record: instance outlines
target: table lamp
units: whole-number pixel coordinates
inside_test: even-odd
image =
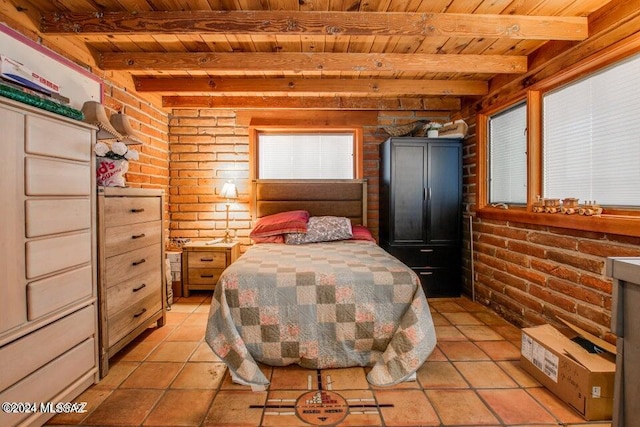
[[[238,193],[236,185],[233,182],[229,181],[223,185],[220,194],[221,197],[226,199],[226,223],[225,234],[223,242],[228,243],[233,241],[233,240],[230,234],[229,223],[229,214],[230,206],[233,201],[238,198]]]

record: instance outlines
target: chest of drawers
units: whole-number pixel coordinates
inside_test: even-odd
[[[217,282],[223,271],[240,256],[240,246],[238,242],[226,243],[222,242],[209,245],[205,242],[191,242],[183,246],[182,263],[183,296],[188,297],[191,290],[214,290]]]
[[[155,322],[159,328],[164,324],[166,305],[166,289],[164,277],[164,253],[162,211],[164,196],[162,190],[108,187],[98,189],[98,213],[99,231],[98,244],[99,266],[99,291],[101,332],[100,347],[100,370],[103,377],[108,371],[108,360],[147,328]]]
[[[92,152],[96,130],[91,126],[0,97],[0,143],[3,159],[0,174],[0,274],[2,280],[0,287],[0,402],[72,402],[87,388],[98,380],[96,282],[94,157]],[[24,425],[35,426],[41,425],[54,414],[45,412],[0,411],[0,426]]]

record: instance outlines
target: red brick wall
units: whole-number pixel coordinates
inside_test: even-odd
[[[168,241],[169,220],[168,209],[169,200],[167,196],[169,192],[169,156],[168,113],[155,107],[150,103],[121,87],[108,81],[103,81],[103,104],[108,116],[115,113],[120,112],[128,116],[130,125],[143,142],[142,146],[130,146],[140,152],[139,160],[129,160],[129,171],[126,175],[127,187],[157,188],[165,190],[165,207],[164,211],[165,235]]]
[[[490,307],[513,323],[522,327],[545,323],[557,323],[556,317],[567,319],[593,334],[615,342],[610,332],[612,280],[605,273],[606,258],[612,256],[640,256],[640,238],[500,221],[485,220],[475,217],[476,191],[476,158],[475,117],[466,117],[470,129],[464,150],[464,207],[466,215],[464,239],[464,290],[467,295],[475,294],[477,301]],[[471,246],[469,238],[469,215],[473,215],[473,267],[476,287],[472,288]]]
[[[225,204],[216,196],[227,179],[234,179],[241,195],[239,201],[231,207],[230,227],[244,246],[250,244],[249,233],[252,225],[248,206],[250,185],[248,126],[237,119],[237,112],[228,110],[190,109],[175,109],[170,120],[170,181],[169,198],[171,225],[170,236],[174,238],[207,239],[223,236],[225,227]],[[368,217],[369,227],[376,236],[378,230],[379,144],[389,136],[381,126],[401,124],[428,117],[426,112],[379,112],[377,122],[363,126],[364,144],[363,150],[364,164],[364,175],[368,182]],[[287,111],[287,117],[295,116],[296,111]],[[447,117],[436,117],[443,120]]]
[[[144,143],[140,146],[131,146],[140,153],[139,161],[129,161],[129,171],[126,176],[127,185],[132,187],[159,188],[167,191],[169,183],[168,130],[168,114],[124,89],[105,81],[103,87],[103,103],[108,116],[115,113],[120,112],[127,115],[132,128]]]
[[[248,127],[236,126],[236,115],[234,111],[201,109],[178,109],[173,111],[169,122],[170,136],[170,180],[169,199],[171,223],[170,238],[208,239],[223,236],[225,227],[225,205],[217,196],[226,180],[233,179],[238,188],[240,198],[230,209],[230,228],[235,230],[235,235],[244,243],[248,243],[250,224],[248,201],[249,182]]]

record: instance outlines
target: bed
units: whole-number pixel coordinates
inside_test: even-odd
[[[227,364],[234,381],[259,389],[268,386],[269,382],[260,369],[260,363],[273,366],[296,364],[306,368],[321,369],[361,366],[371,367],[366,378],[374,386],[389,386],[412,378],[434,349],[436,337],[429,307],[418,278],[413,271],[383,250],[365,234],[357,236],[366,224],[366,180],[297,181],[275,180],[258,180],[253,182],[252,216],[257,220],[253,233],[269,219],[293,212],[308,212],[308,228],[304,234],[290,224],[292,233],[284,236],[305,238],[312,234],[312,219],[349,218],[353,232],[351,238],[300,244],[274,243],[258,243],[253,245],[221,275],[214,292],[205,337],[212,350]]]

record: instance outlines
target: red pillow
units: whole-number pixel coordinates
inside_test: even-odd
[[[262,237],[252,237],[253,242],[256,243],[279,243],[284,244],[285,241],[283,233],[278,235]]]
[[[250,238],[261,237],[266,237],[289,233],[305,233],[307,230],[307,224],[309,217],[309,212],[302,210],[298,210],[292,211],[283,212],[263,217],[259,219],[250,234]]]
[[[372,235],[370,231],[367,227],[360,225],[353,225],[352,228],[352,240],[366,240],[374,242],[376,242],[375,238]]]

